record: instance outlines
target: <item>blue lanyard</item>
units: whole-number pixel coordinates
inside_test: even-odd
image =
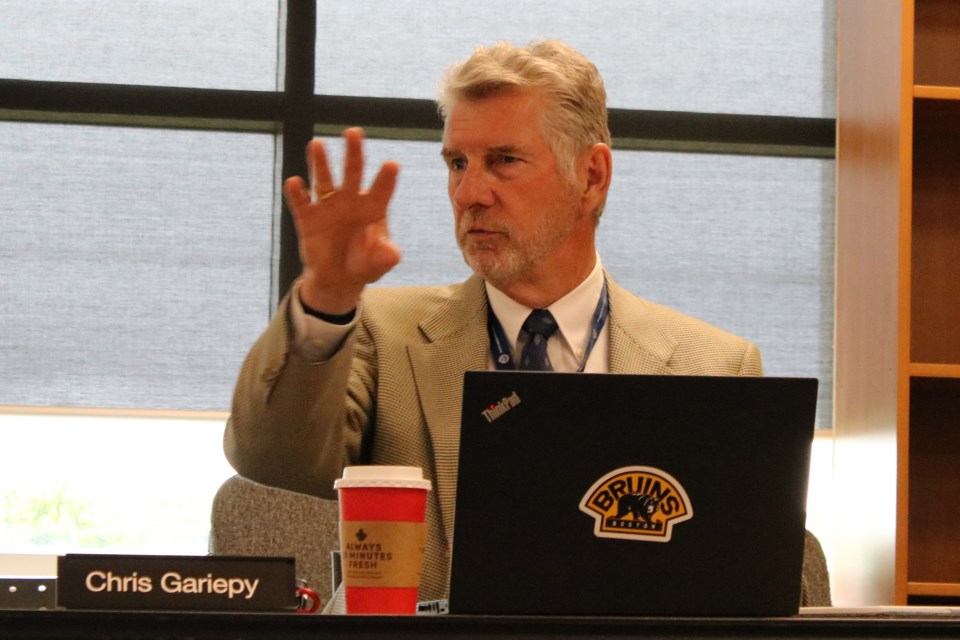
[[[499,320],[494,313],[488,300],[487,308],[488,322],[488,330],[491,352],[497,370],[514,370],[515,366],[510,347],[510,343]],[[609,304],[606,280],[604,280],[602,291],[592,318],[592,329],[585,353],[577,372],[583,372],[609,314]]]

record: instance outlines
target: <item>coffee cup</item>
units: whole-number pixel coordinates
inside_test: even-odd
[[[334,485],[339,494],[340,516],[340,537],[342,572],[347,614],[415,614],[427,529],[425,518],[426,497],[432,483],[424,478],[419,467],[370,465],[347,467]]]

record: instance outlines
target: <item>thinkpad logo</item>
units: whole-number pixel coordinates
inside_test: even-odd
[[[665,542],[671,539],[673,526],[693,517],[692,505],[682,485],[668,473],[652,467],[634,466],[614,470],[599,479],[584,495],[579,509],[595,519],[594,533],[598,537]]]
[[[505,397],[495,404],[492,404],[486,409],[481,412],[488,423],[491,423],[522,402],[515,391],[509,396]]]

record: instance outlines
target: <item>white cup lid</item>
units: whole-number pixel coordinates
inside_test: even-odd
[[[430,490],[432,486],[430,480],[423,479],[422,468],[413,466],[364,465],[345,467],[341,478],[336,480],[334,484],[335,489],[347,488],[368,487],[406,488]]]

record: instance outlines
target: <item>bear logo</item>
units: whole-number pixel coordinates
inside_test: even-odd
[[[652,496],[640,493],[623,494],[618,500],[617,505],[617,512],[615,518],[620,519],[624,518],[631,513],[636,521],[642,519],[647,522],[652,522],[652,517],[659,508],[659,500]]]
[[[580,510],[595,519],[594,535],[598,537],[663,542],[671,541],[674,525],[693,518],[693,507],[685,490],[678,480],[663,470],[647,466],[631,466],[613,470],[595,482],[583,496],[580,503]]]

